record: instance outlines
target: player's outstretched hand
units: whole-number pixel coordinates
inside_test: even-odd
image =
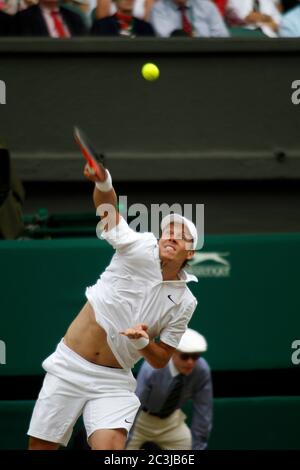
[[[148,326],[147,325],[142,323],[143,324],[139,324],[131,328],[129,328],[124,331],[123,331],[119,333],[129,338],[130,339],[138,339],[142,337],[149,339],[149,336],[147,332],[148,328]]]

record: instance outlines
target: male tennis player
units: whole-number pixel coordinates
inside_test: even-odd
[[[152,233],[137,233],[131,229],[115,208],[117,200],[109,172],[104,173],[103,181],[90,171],[87,164],[83,175],[96,183],[93,196],[95,205],[102,214],[103,231],[101,237],[111,244],[116,251],[110,263],[96,284],[86,290],[87,302],[70,326],[54,353],[42,363],[47,373],[33,413],[28,433],[30,437],[29,449],[57,449],[60,445],[67,446],[77,419],[82,413],[89,444],[95,450],[120,450],[124,448],[127,435],[132,425],[140,403],[134,392],[137,384],[130,370],[142,356],[155,368],[162,368],[167,364],[178,344],[196,307],[197,302],[187,286],[186,282],[197,279],[182,270],[184,263],[193,257],[197,241],[197,229],[191,221],[177,214],[165,217],[162,221],[162,238],[158,241]],[[160,342],[154,341],[160,334]]]

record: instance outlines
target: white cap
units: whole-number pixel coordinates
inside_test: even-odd
[[[196,331],[192,329],[188,328],[183,335],[177,348],[180,352],[189,353],[194,353],[198,352],[201,353],[206,351],[207,349],[207,343],[205,338],[201,334]]]
[[[197,229],[193,222],[188,219],[185,217],[179,214],[175,213],[176,214],[170,214],[166,216],[162,219],[161,226],[162,231],[164,230],[166,226],[173,222],[177,222],[185,225],[190,233],[190,234],[193,239],[193,249],[195,250],[197,246],[198,240],[198,236]]]

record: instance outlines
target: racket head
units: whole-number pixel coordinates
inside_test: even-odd
[[[74,126],[74,138],[83,156],[86,160],[88,164],[94,171],[100,180],[106,180],[106,174],[105,169],[103,165],[104,159],[99,156],[94,147],[91,143],[84,132],[78,126]]]

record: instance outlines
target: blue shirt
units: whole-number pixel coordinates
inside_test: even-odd
[[[177,406],[177,408],[181,408],[190,398],[193,402],[193,409],[191,429],[192,437],[192,450],[202,450],[206,448],[208,439],[212,426],[212,414],[213,402],[212,385],[210,369],[206,361],[201,357],[197,362],[191,374],[186,376],[183,390]],[[140,370],[137,379],[137,384],[136,393],[141,402],[141,408],[145,407],[151,412],[155,413],[159,412],[168,395],[171,383],[177,371],[171,359],[168,365],[161,369],[154,369],[145,361]]]
[[[210,0],[188,0],[186,14],[193,27],[194,36],[199,37],[228,37],[229,33],[218,9],[214,3]],[[174,30],[182,30],[182,22],[181,13],[173,0],[157,0],[152,8],[150,21],[157,35],[161,37],[169,37]]]
[[[279,31],[279,35],[282,37],[300,37],[300,5],[289,11],[284,15],[280,24]]]

